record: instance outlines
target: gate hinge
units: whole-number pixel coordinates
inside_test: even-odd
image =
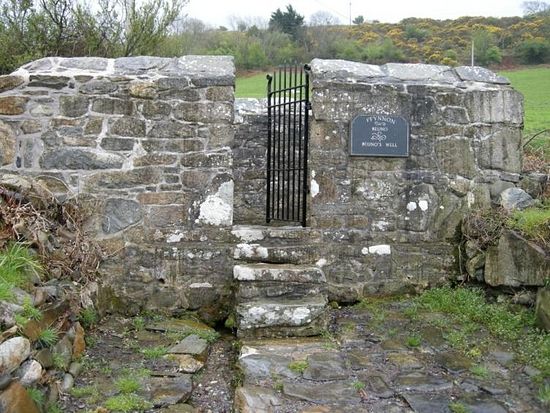
[[[306,104],[306,110],[308,110],[308,111],[312,109],[312,106],[310,101],[307,101]]]

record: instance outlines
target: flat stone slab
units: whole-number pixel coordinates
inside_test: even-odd
[[[450,381],[424,373],[415,372],[413,373],[403,374],[398,376],[395,381],[395,385],[402,391],[411,391],[434,392],[438,392],[451,389],[453,385]]]
[[[169,319],[158,322],[146,325],[145,329],[150,331],[161,332],[170,332],[181,333],[185,334],[188,333],[192,333],[198,330],[205,331],[214,331],[212,328],[201,322],[193,319]]]
[[[162,377],[152,377],[148,379],[146,384],[148,389],[149,397],[153,404],[158,407],[161,406],[174,405],[178,403],[185,402],[190,396],[193,388],[192,384],[191,375],[184,375],[172,378]]]
[[[356,403],[361,401],[357,391],[353,386],[352,381],[343,381],[320,383],[314,382],[304,383],[285,381],[283,385],[283,393],[289,396],[318,404],[331,403],[337,403],[345,400],[349,403]]]
[[[172,354],[186,354],[198,356],[203,356],[206,354],[208,347],[208,342],[196,335],[193,334],[186,337],[177,344],[171,348],[167,351]]]
[[[441,352],[436,355],[435,360],[438,363],[447,370],[454,373],[459,373],[468,370],[473,364],[472,360],[468,358],[457,352],[452,351],[450,352]]]
[[[326,353],[317,353],[310,355],[307,359],[308,367],[304,370],[303,375],[305,379],[317,381],[345,379],[349,374],[345,360],[342,354],[334,352],[330,352]]]
[[[313,266],[288,265],[258,264],[250,264],[248,265],[235,265],[233,271],[234,279],[238,281],[275,281],[284,282],[307,283],[326,283],[326,278],[323,272],[320,268]]]
[[[274,407],[282,405],[282,402],[278,394],[273,390],[257,386],[244,386],[236,389],[235,396],[235,408],[238,413],[248,413],[267,412],[271,411]]]
[[[324,297],[315,297],[296,301],[277,301],[259,300],[247,303],[242,303],[237,306],[238,324],[239,329],[248,329],[278,326],[284,326],[291,327],[307,325],[317,318],[324,314],[326,310],[327,302]]]
[[[445,395],[433,394],[409,394],[407,393],[402,395],[414,412],[419,413],[451,413],[449,406],[450,402],[450,398]]]

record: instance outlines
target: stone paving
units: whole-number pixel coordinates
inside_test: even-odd
[[[408,304],[404,301],[386,306],[383,311],[352,308],[333,310],[331,328],[320,338],[256,340],[243,341],[238,363],[243,372],[243,385],[236,390],[235,403],[237,412],[301,412],[305,413],[338,412],[413,412],[421,413],[460,412],[484,413],[525,412],[548,412],[537,398],[538,389],[530,376],[538,374],[537,370],[516,362],[516,355],[505,342],[485,354],[467,356],[451,346],[447,339],[448,325],[445,316],[437,313],[423,314],[421,318],[412,320],[403,313]],[[477,332],[483,341],[484,330]]]

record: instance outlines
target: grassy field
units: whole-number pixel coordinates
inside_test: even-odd
[[[501,72],[502,75],[507,77],[511,81],[512,85],[524,95],[525,99],[525,134],[530,135],[545,129],[550,129],[550,67],[537,67],[511,71]]]
[[[263,72],[238,76],[236,80],[236,87],[235,96],[238,98],[265,98],[267,94],[267,81],[266,76],[268,73],[267,71]]]

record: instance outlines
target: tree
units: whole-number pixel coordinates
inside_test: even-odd
[[[524,11],[524,16],[539,15],[550,15],[550,4],[540,1],[525,1],[521,4]]]
[[[331,26],[340,24],[339,18],[330,13],[325,11],[318,11],[310,16],[309,25],[312,26]]]
[[[529,39],[523,41],[518,47],[517,52],[519,56],[523,63],[528,64],[534,64],[545,63],[550,57],[550,44],[549,42],[539,38]]]
[[[362,15],[358,15],[360,16],[355,17],[352,22],[356,25],[360,25],[364,23],[365,21],[363,16]]]
[[[294,40],[298,40],[301,34],[301,30],[304,24],[304,16],[297,13],[295,9],[290,5],[286,5],[286,11],[282,12],[279,8],[274,12],[271,15],[269,23],[269,28],[273,30],[278,30],[282,32],[290,35]]]
[[[498,63],[502,60],[500,49],[495,44],[494,36],[490,32],[485,29],[478,29],[474,31],[472,38],[474,43],[474,49],[475,63],[482,66]]]

